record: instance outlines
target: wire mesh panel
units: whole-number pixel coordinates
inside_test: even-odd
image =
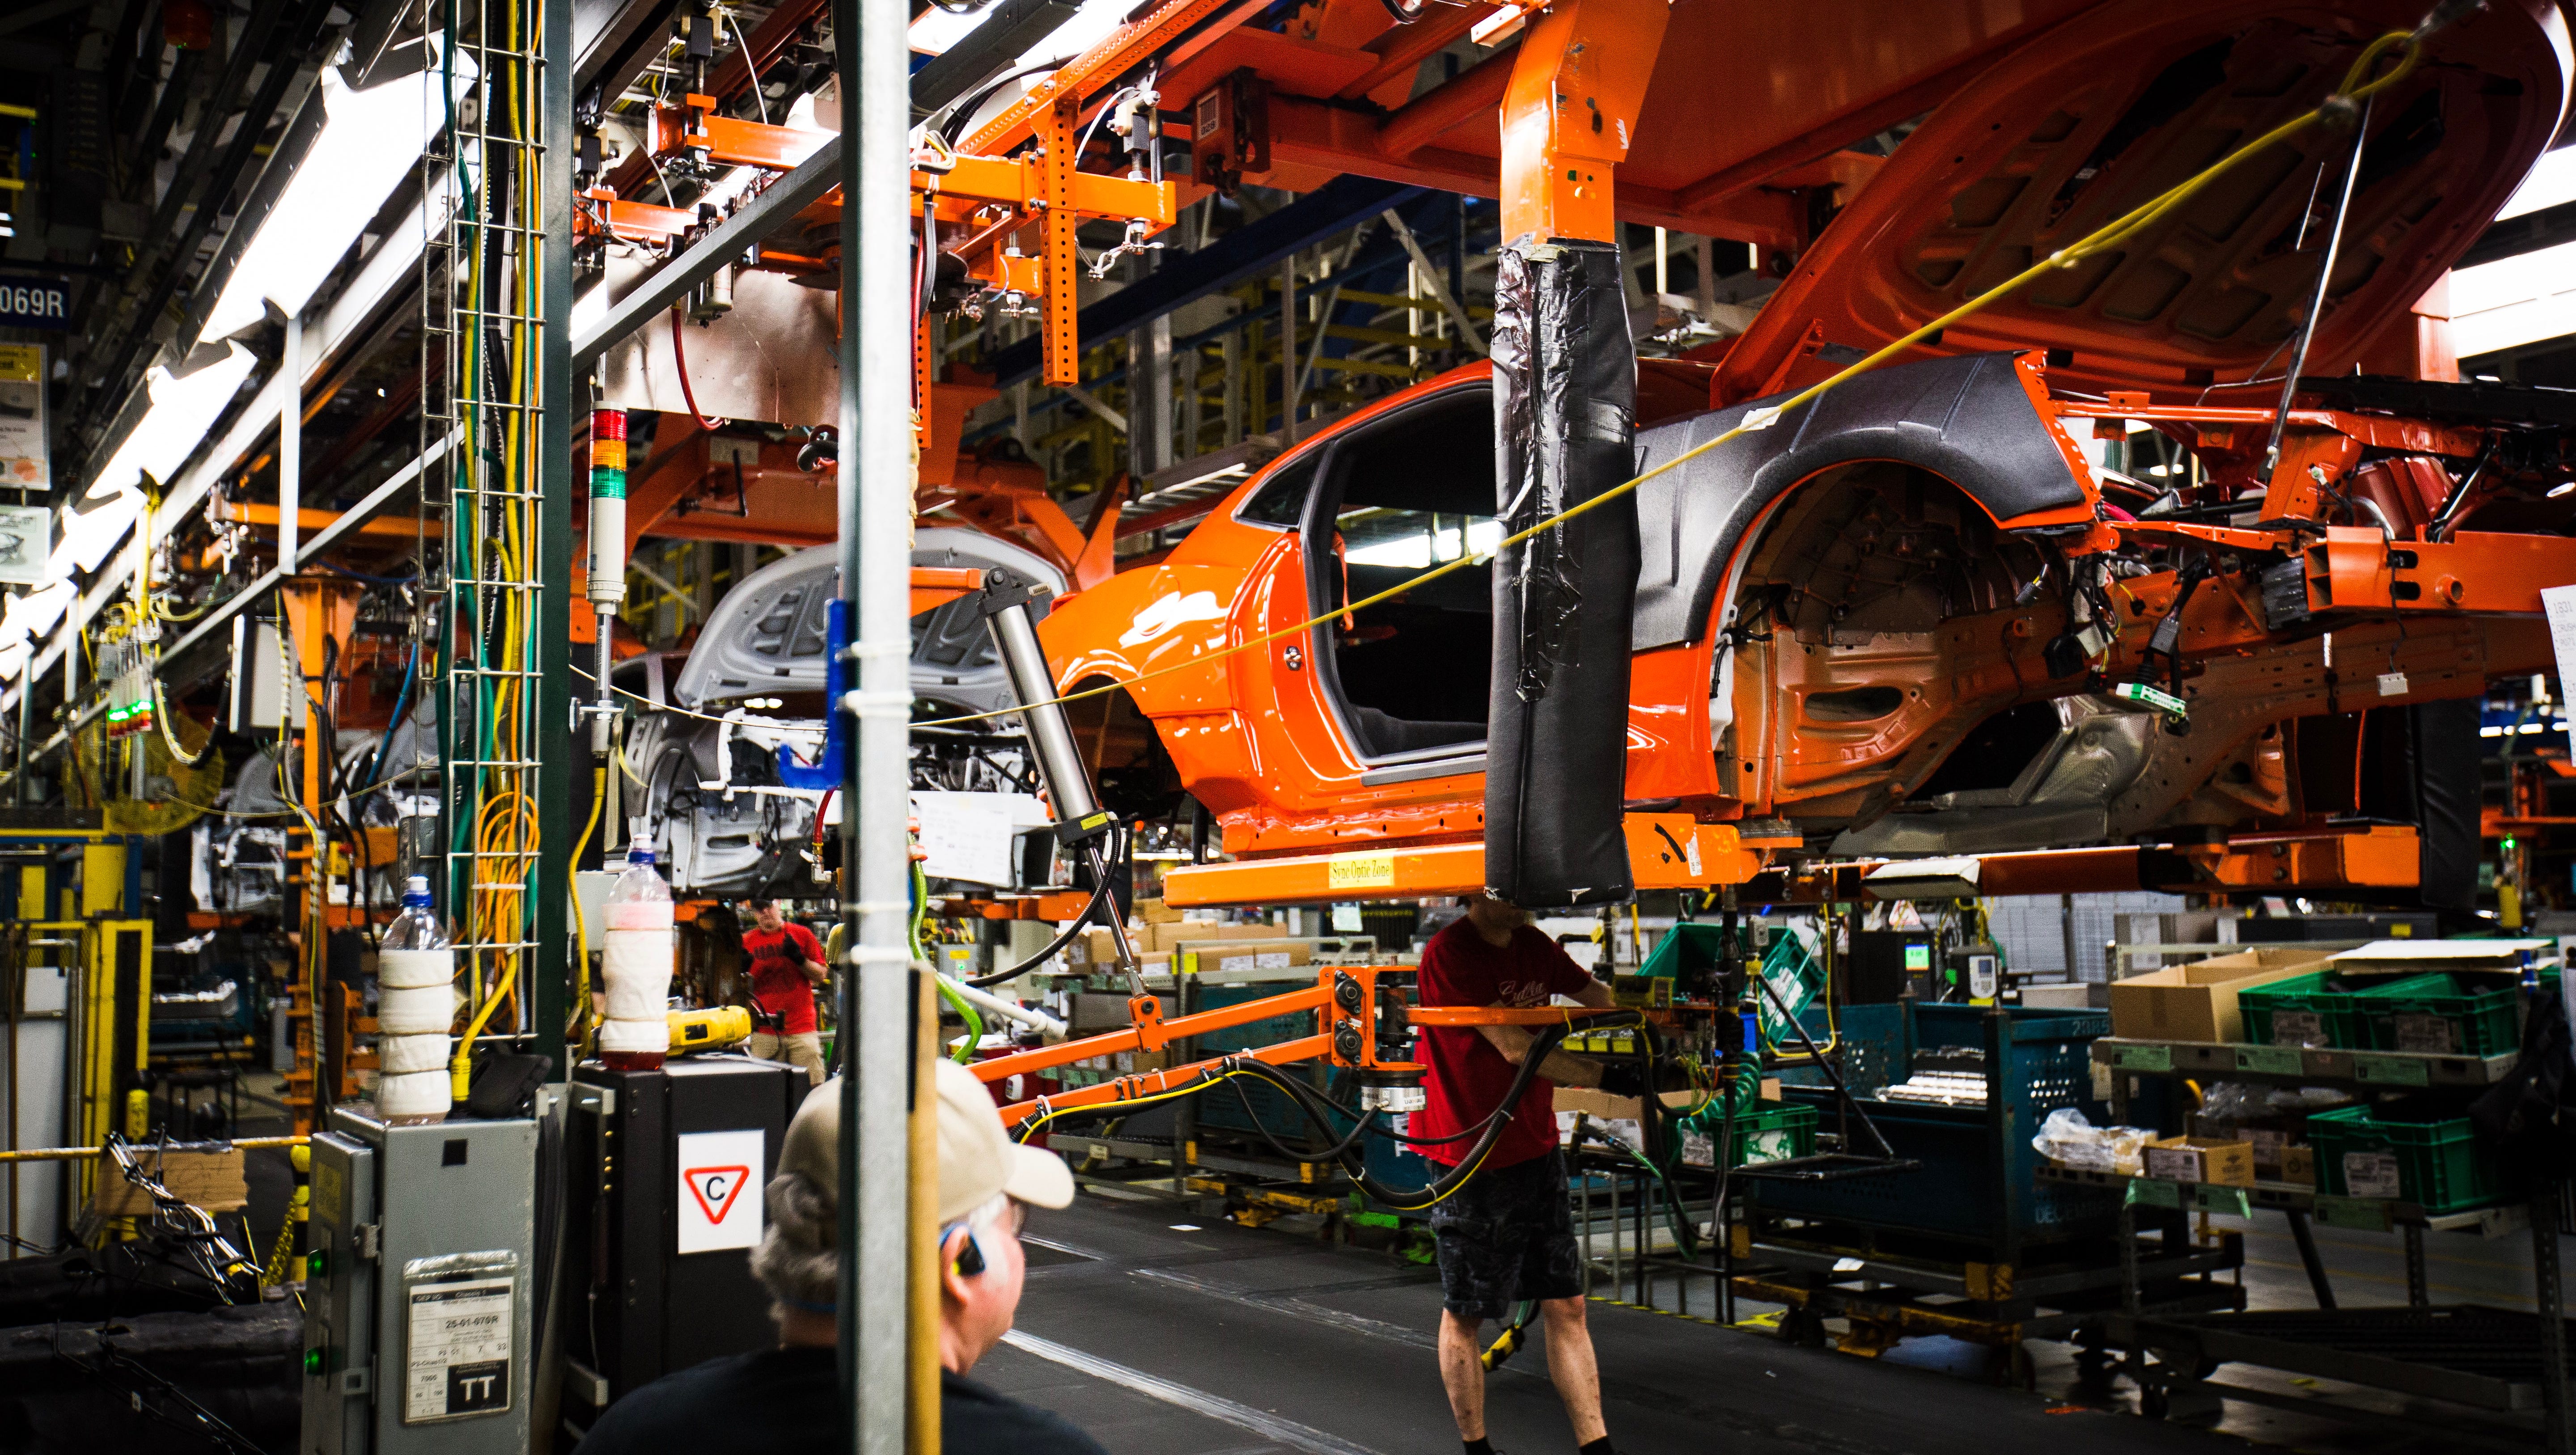
[[[540,107],[542,71],[535,0],[434,0],[429,16],[449,85],[432,91],[447,124],[425,160],[422,450],[452,435],[458,446],[445,456],[448,643],[442,711],[447,900],[474,1031],[516,1035],[532,1029],[524,987],[536,938],[538,611],[542,582],[539,499],[543,339],[541,296],[545,170]]]

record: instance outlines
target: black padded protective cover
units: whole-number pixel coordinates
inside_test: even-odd
[[[2017,375],[2012,353],[1988,353],[1895,366],[1853,379],[1767,428],[1732,441],[1642,484],[1637,494],[1643,549],[1632,644],[1638,652],[1698,639],[1708,628],[1711,608],[1738,542],[1762,508],[1792,486],[1830,466],[1869,459],[1918,465],[1964,488],[1998,520],[2082,503],[2084,491]],[[1636,436],[1645,469],[1732,429],[1752,410],[1778,403],[1774,396],[1654,427]]]
[[[2474,909],[2477,890],[2477,870],[2481,854],[2480,699],[2472,697],[2415,704],[2412,740],[2419,830],[2419,895],[2426,908]]]
[[[1494,573],[1494,646],[1486,780],[1485,877],[1489,893],[1526,908],[1617,902],[1633,892],[1622,828],[1631,626],[1639,559],[1636,501],[1632,492],[1500,555]],[[1634,468],[1636,366],[1616,248],[1592,243],[1523,242],[1505,246],[1498,258],[1496,314],[1491,353],[1495,392],[1498,514],[1511,534],[1627,481]]]

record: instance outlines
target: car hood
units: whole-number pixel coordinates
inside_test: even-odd
[[[1934,111],[1830,223],[1724,359],[1713,400],[1721,405],[1805,383],[1910,331],[2108,223],[2327,97],[2372,38],[2416,25],[2425,0],[2298,5],[2182,0],[2098,8],[2031,39]],[[2241,164],[2117,250],[2037,280],[1910,357],[2034,348],[2049,349],[2055,382],[2188,391],[2273,375],[2312,294],[2354,135],[2317,125]],[[2571,66],[2567,21],[2554,4],[2497,0],[2431,39],[2424,63],[2373,101],[2357,185],[2306,373],[2336,374],[2387,355],[2392,329],[2474,240],[2556,134],[2568,100]],[[2411,330],[2394,363],[2371,372],[2414,372]]]

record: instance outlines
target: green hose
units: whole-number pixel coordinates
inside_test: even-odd
[[[971,1060],[983,1037],[983,1023],[978,1012],[946,977],[933,972],[942,997],[958,1013],[965,1025],[966,1033],[951,1058],[962,1064]],[[928,917],[927,908],[926,875],[918,860],[911,864],[911,908],[908,923],[909,953],[914,960],[921,961],[929,958],[921,937]]]

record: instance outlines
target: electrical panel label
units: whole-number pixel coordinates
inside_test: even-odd
[[[412,1284],[407,1287],[408,1323],[403,1420],[412,1423],[505,1412],[511,1407],[510,1369],[516,1283],[514,1276],[458,1282]]]
[[[678,1137],[676,1251],[681,1255],[757,1246],[764,1229],[762,1188],[765,1152],[764,1132],[755,1129],[682,1134]]]

